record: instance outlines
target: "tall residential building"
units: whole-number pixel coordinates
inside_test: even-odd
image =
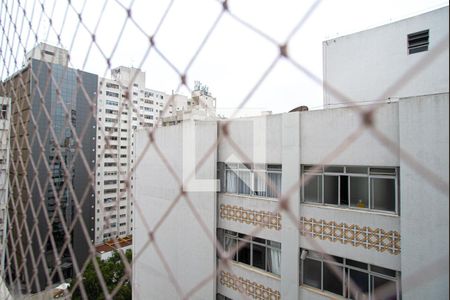
[[[9,185],[9,154],[10,144],[9,140],[10,136],[10,99],[5,97],[0,97],[0,272],[3,272],[4,260],[4,241],[7,225],[6,213]]]
[[[121,66],[111,71],[111,79],[103,78],[99,80],[99,90],[97,108],[97,148],[96,183],[96,221],[95,240],[96,244],[101,244],[115,238],[123,238],[133,234],[133,198],[132,193],[135,183],[134,166],[136,158],[135,144],[136,140],[135,131],[144,127],[152,128],[157,126],[180,123],[184,118],[195,119],[202,119],[215,118],[216,99],[209,93],[206,87],[197,82],[190,98],[179,94],[168,94],[145,87],[145,73],[139,69]]]
[[[449,11],[448,6],[436,10],[371,29],[324,41],[323,48],[324,108],[331,108],[352,105],[356,103],[365,104],[396,101],[397,98],[446,92],[449,90],[449,69],[442,67],[449,65],[448,44],[448,29]],[[390,89],[395,85],[395,90]]]
[[[135,147],[135,131],[139,128],[156,126],[159,120],[160,114],[164,108],[169,96],[165,93],[145,88],[145,73],[138,69],[126,67],[118,67],[111,71],[112,79],[101,78],[98,84],[97,121],[96,143],[97,155],[96,170],[95,239],[95,243],[99,244],[118,237],[125,237],[133,234],[133,198],[131,194],[134,184],[133,166],[136,158]]]
[[[28,55],[28,60],[24,67],[3,82],[1,92],[11,98],[11,128],[10,195],[8,205],[7,252],[5,280],[15,288],[27,293],[41,290],[55,282],[60,282],[73,276],[76,264],[80,269],[89,256],[89,245],[94,242],[94,215],[95,191],[92,171],[95,167],[96,153],[96,121],[92,112],[97,100],[98,75],[93,74],[67,67],[67,52],[62,49],[41,44]],[[84,224],[88,233],[83,231],[80,219]]]
[[[440,36],[448,36],[448,7],[433,12],[350,36],[356,47],[334,52],[333,63],[342,67],[325,69],[325,77],[344,93],[359,91],[351,96],[362,109],[339,104],[341,100],[325,90],[325,106],[338,108],[310,111],[301,109],[288,113],[223,121],[190,121],[157,129],[153,138],[173,168],[169,170],[153,148],[145,148],[148,137],[144,131],[137,132],[137,155],[145,154],[136,169],[135,206],[140,208],[141,215],[135,217],[133,251],[141,254],[133,263],[133,295],[155,299],[176,299],[187,297],[194,299],[447,299],[449,295],[449,213],[448,189],[449,175],[449,91],[441,78],[448,78],[448,64],[434,65],[416,71],[421,81],[415,85],[408,81],[396,101],[381,103],[373,113],[374,126],[385,139],[377,139],[366,126],[360,112],[374,107],[369,104],[400,77],[406,60],[420,61],[418,57],[448,61],[448,43],[440,55],[431,57]],[[380,44],[380,30],[389,35],[391,28],[403,29],[400,55],[384,52],[382,48],[394,46],[397,35],[386,36]],[[212,237],[216,238],[231,258],[227,263],[219,258]],[[428,28],[429,44],[418,45],[416,37]],[[360,57],[367,57],[373,60],[360,69],[354,66]],[[182,182],[184,194],[176,177],[191,180]],[[336,39],[336,46],[346,41],[346,37]],[[347,139],[363,129],[356,139]],[[330,62],[329,53],[324,53],[326,62]],[[344,80],[339,82],[340,71]]]

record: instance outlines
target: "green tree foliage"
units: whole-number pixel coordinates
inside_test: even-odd
[[[109,292],[111,292],[116,288],[119,283],[121,278],[126,274],[125,266],[118,252],[114,251],[113,255],[106,260],[101,260],[100,258],[96,257],[97,262],[100,269]],[[87,267],[83,275],[82,280],[88,299],[105,299],[102,287],[93,263],[91,262]],[[115,300],[131,300],[132,296],[131,282],[127,278],[123,283],[119,290],[114,297]],[[76,286],[72,299],[82,299],[79,286]],[[131,267],[132,255],[131,250],[127,250],[124,255]],[[75,278],[72,282],[73,283],[77,282]]]

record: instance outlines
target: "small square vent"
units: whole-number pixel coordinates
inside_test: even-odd
[[[425,30],[419,32],[408,34],[408,54],[412,54],[425,51],[428,51],[429,41],[429,30]]]

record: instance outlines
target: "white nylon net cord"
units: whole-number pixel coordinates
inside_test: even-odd
[[[0,6],[0,59],[2,84],[0,95],[12,98],[11,107],[10,131],[1,131],[10,138],[9,190],[5,247],[7,253],[1,285],[7,284],[12,293],[30,293],[51,287],[56,282],[65,282],[68,277],[73,278],[70,289],[64,290],[64,297],[89,299],[90,286],[86,286],[84,279],[88,273],[97,276],[101,289],[97,292],[107,299],[119,298],[121,286],[129,283],[134,262],[146,248],[133,255],[132,263],[119,251],[119,258],[124,264],[123,274],[112,283],[106,281],[97,260],[93,234],[89,229],[94,221],[85,211],[93,208],[96,169],[95,155],[107,153],[112,131],[105,131],[101,121],[96,123],[96,86],[88,86],[89,74],[75,69],[83,70],[95,51],[97,62],[105,71],[98,77],[105,77],[118,62],[115,58],[118,48],[133,44],[123,37],[128,32],[134,32],[134,38],[145,44],[140,57],[134,57],[137,69],[151,62],[151,53],[159,58],[179,80],[175,90],[185,89],[192,91],[188,79],[209,40],[214,36],[224,18],[230,19],[237,26],[261,38],[269,46],[276,47],[279,51],[257,77],[237,106],[232,116],[243,110],[280,62],[290,64],[315,84],[321,86],[340,99],[350,99],[332,86],[332,82],[325,82],[316,74],[290,55],[289,48],[290,42],[316,11],[322,1],[312,1],[306,10],[298,14],[299,18],[285,39],[273,37],[237,14],[228,1],[210,1],[213,8],[207,14],[214,16],[206,34],[190,33],[201,41],[184,68],[158,45],[158,38],[164,33],[160,29],[173,12],[175,1],[168,1],[152,31],[133,15],[137,10],[135,1],[101,1],[95,12],[86,8],[88,1],[34,1],[2,0]],[[187,193],[182,192],[182,182],[152,137],[159,127],[144,127],[148,134],[146,150],[153,147],[180,186],[180,192],[154,228],[145,227],[149,233],[146,247],[154,246],[180,298],[190,298],[205,284],[213,280],[221,269],[209,274],[189,291],[182,290],[157,243],[152,237],[166,218],[181,199],[185,200],[204,232],[216,248],[225,267],[234,254],[225,252],[216,238],[216,233],[206,226]],[[379,130],[373,116],[379,106],[368,108],[354,105],[353,109],[361,115],[361,126],[338,145],[320,164],[330,164],[367,130],[391,152],[401,154],[410,166],[427,182],[448,196],[448,184]],[[70,60],[67,66],[42,62],[24,67],[25,53],[33,46],[52,37],[59,41],[55,46],[67,49],[71,53],[77,51],[77,39],[90,37],[90,42],[82,65],[73,66]],[[406,84],[428,63],[448,50],[448,38],[443,40],[425,57],[389,86],[379,99],[384,99]],[[230,136],[229,129],[233,118],[221,123],[219,138],[200,161],[197,168],[214,152],[220,141],[227,140],[242,161],[251,161]],[[287,212],[292,222],[300,224],[288,205],[290,197],[306,183],[299,181],[278,198],[278,212]],[[113,30],[106,32],[99,29],[110,10],[118,11]],[[97,124],[107,140],[106,147],[94,153],[96,134],[91,131]],[[130,183],[133,175],[131,171],[126,174],[125,189],[117,192],[117,199],[130,192]],[[386,285],[375,292],[381,299],[387,297],[393,288]],[[146,152],[138,154],[131,170],[136,170]],[[56,113],[45,100],[50,95],[58,109]],[[88,257],[79,257],[78,247],[89,249]],[[426,278],[434,278],[434,265],[425,271]],[[170,96],[162,111],[167,111],[174,99]],[[134,213],[141,218],[139,203],[135,202]],[[126,93],[125,97],[132,108],[139,109]],[[77,105],[87,107],[82,114],[74,109]],[[64,93],[70,84],[75,87],[70,95]],[[257,225],[251,235],[255,235],[263,228]],[[67,264],[72,264],[72,274],[67,274]],[[120,159],[116,156],[115,161],[121,173]],[[261,65],[267,63],[267,57],[261,57]],[[270,186],[275,189],[269,178],[265,178]],[[118,245],[120,241],[112,236],[113,242]],[[139,121],[144,122],[143,117],[137,114]],[[107,35],[110,42],[103,42]],[[123,109],[120,105],[119,116]]]

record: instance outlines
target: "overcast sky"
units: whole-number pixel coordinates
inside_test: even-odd
[[[2,78],[15,69],[14,63],[8,60],[9,54],[4,51],[13,52],[18,61],[22,62],[23,47],[30,50],[35,43],[34,33],[42,41],[58,45],[57,32],[61,38],[61,46],[71,50],[71,66],[104,76],[110,77],[106,62],[101,53],[109,57],[117,43],[111,62],[113,68],[120,65],[139,67],[146,72],[146,87],[171,93],[178,86],[180,79],[171,66],[153,49],[146,58],[149,41],[129,19],[118,44],[117,42],[127,14],[119,3],[127,7],[133,2],[131,14],[136,23],[149,35],[153,34],[170,1],[166,0],[109,1],[97,0],[72,0],[73,7],[67,7],[67,1],[59,0],[21,1],[34,32],[30,32],[27,19],[23,23],[23,12],[18,8],[16,0],[9,0],[7,10],[4,2],[0,7],[2,23],[2,41],[1,74]],[[249,30],[225,13],[187,74],[188,83],[192,88],[195,80],[199,80],[206,84],[217,99],[217,106],[226,114],[228,109],[236,107],[245,97],[278,54],[278,48],[268,41]],[[288,48],[290,56],[322,78],[322,41],[335,37],[367,29],[448,5],[448,1],[436,0],[323,0],[305,24],[292,38]],[[213,0],[175,0],[165,20],[155,38],[155,43],[162,54],[180,71],[184,70],[221,11],[220,2]],[[247,104],[247,108],[272,111],[276,113],[288,111],[298,105],[306,105],[314,109],[322,106],[322,86],[310,80],[286,61],[281,59]],[[283,42],[314,1],[306,0],[230,0],[229,7],[232,12],[268,35],[279,43]],[[91,44],[91,33],[97,27],[96,40],[101,50]],[[13,19],[17,26],[16,34],[10,24],[8,13]],[[85,26],[79,26],[78,16],[75,11],[80,12]],[[44,5],[46,15],[42,15],[41,1]],[[49,25],[48,16],[52,16],[52,26]],[[187,90],[182,89],[180,93],[187,94]],[[20,34],[22,45],[17,39]]]

